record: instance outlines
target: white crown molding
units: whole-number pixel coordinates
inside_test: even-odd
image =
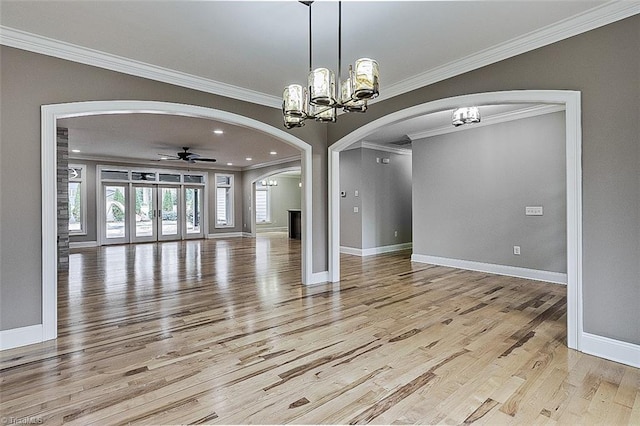
[[[375,150],[403,155],[412,155],[412,149],[403,148],[387,145],[383,145],[365,141],[363,141],[359,144],[361,148],[363,148]]]
[[[632,1],[612,1],[556,23],[435,68],[384,88],[380,96],[369,103],[382,101],[402,94],[455,76],[591,30],[640,13],[640,2]],[[275,108],[281,108],[281,99],[275,96],[212,80],[84,47],[4,26],[0,26],[0,44],[20,49],[149,79]]]
[[[97,156],[78,154],[69,155],[69,161],[89,161],[115,163],[126,165],[148,166],[163,169],[183,169],[207,171],[215,170],[234,171],[238,171],[242,170],[238,167],[227,166],[222,164],[198,163],[194,166],[187,162],[183,161],[173,161],[169,162],[160,160],[143,160],[120,157],[104,156]]]
[[[423,132],[415,133],[408,135],[412,141],[445,134],[475,129],[491,125],[528,118],[562,111],[566,110],[564,105],[536,105],[538,106],[529,107],[503,113],[491,115],[487,117],[482,117],[482,122],[469,125],[464,125],[456,127],[449,125],[428,130]]]
[[[241,168],[241,171],[245,171],[263,168],[267,167],[286,163],[296,161],[300,161],[302,157],[298,156],[293,156],[295,157],[290,157],[272,161],[268,162],[260,163],[248,166]]]
[[[468,56],[429,70],[384,88],[379,97],[369,103],[379,102],[411,91],[509,58],[568,38],[640,13],[640,2],[634,1],[612,1],[591,9],[543,28],[523,35],[475,53]]]
[[[275,108],[281,108],[282,100],[278,97],[174,70],[115,55],[57,40],[5,26],[0,26],[0,44],[49,56],[149,79],[244,101]]]

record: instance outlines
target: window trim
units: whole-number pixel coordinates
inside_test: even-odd
[[[215,227],[216,229],[227,228],[234,228],[235,226],[234,222],[235,212],[234,200],[235,186],[235,175],[230,173],[214,173],[214,207]],[[229,188],[229,211],[226,223],[224,224],[219,223],[218,218],[218,188]],[[218,184],[218,177],[228,177],[230,184]]]
[[[256,225],[263,225],[272,223],[271,200],[271,186],[262,186],[261,180],[256,182],[256,193],[255,197],[256,203],[256,212],[254,213]],[[257,216],[257,197],[258,191],[266,193],[266,213],[267,219],[264,221],[258,221]]]
[[[80,183],[80,223],[81,229],[78,231],[72,231],[68,229],[69,236],[84,236],[88,235],[87,226],[87,177],[86,179],[87,168],[86,164],[68,163],[67,169],[73,168],[82,170],[80,178],[68,178],[67,190],[68,192],[69,183],[76,182]],[[70,196],[67,191],[68,203],[68,214],[69,220],[71,215],[69,204]]]

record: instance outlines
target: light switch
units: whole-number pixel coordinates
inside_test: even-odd
[[[357,190],[355,190],[354,196],[357,197],[359,196],[359,191]]]
[[[543,216],[543,207],[541,206],[528,206],[526,207],[525,208],[525,215],[528,216]]]
[[[359,212],[359,208],[356,206],[355,205],[353,209],[354,213],[358,213]]]

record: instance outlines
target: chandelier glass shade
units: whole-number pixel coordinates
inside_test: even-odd
[[[355,63],[355,67],[349,66],[349,76],[342,81],[340,70],[341,66],[341,2],[338,2],[339,19],[338,30],[338,77],[337,81],[332,70],[325,68],[312,69],[311,16],[311,2],[302,2],[309,7],[309,71],[307,88],[297,83],[286,86],[283,93],[283,109],[284,124],[286,128],[303,127],[305,119],[314,119],[321,122],[335,122],[337,118],[337,109],[341,108],[346,112],[367,112],[367,100],[375,98],[379,95],[379,66],[376,60],[365,58],[359,58]]]
[[[481,121],[480,113],[478,107],[465,107],[454,110],[452,117],[452,124],[456,127],[466,124],[477,123]]]

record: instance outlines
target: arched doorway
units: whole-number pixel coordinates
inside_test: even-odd
[[[312,283],[312,235],[311,228],[312,218],[311,203],[312,149],[310,145],[284,131],[259,121],[233,113],[205,107],[175,103],[151,101],[93,101],[48,105],[41,106],[42,222],[42,341],[57,338],[57,267],[56,262],[57,220],[56,197],[56,124],[58,119],[63,118],[107,114],[119,114],[142,113],[176,115],[217,120],[253,129],[279,139],[301,151],[302,211],[302,284]]]
[[[251,235],[255,236],[257,232],[256,224],[256,213],[255,208],[256,204],[255,193],[255,185],[259,182],[270,177],[281,173],[290,172],[300,172],[302,168],[295,166],[291,167],[275,168],[269,171],[259,175],[251,180],[250,185],[251,188],[250,193],[251,219],[251,226],[250,231]]]
[[[328,149],[329,173],[329,273],[332,283],[340,280],[340,203],[339,156],[341,151],[382,127],[423,115],[464,106],[527,103],[565,105],[567,221],[567,344],[569,348],[580,350],[581,346],[580,342],[583,331],[582,300],[582,216],[581,125],[581,115],[580,92],[556,90],[522,90],[471,94],[436,100],[398,111],[368,123],[340,139]]]

